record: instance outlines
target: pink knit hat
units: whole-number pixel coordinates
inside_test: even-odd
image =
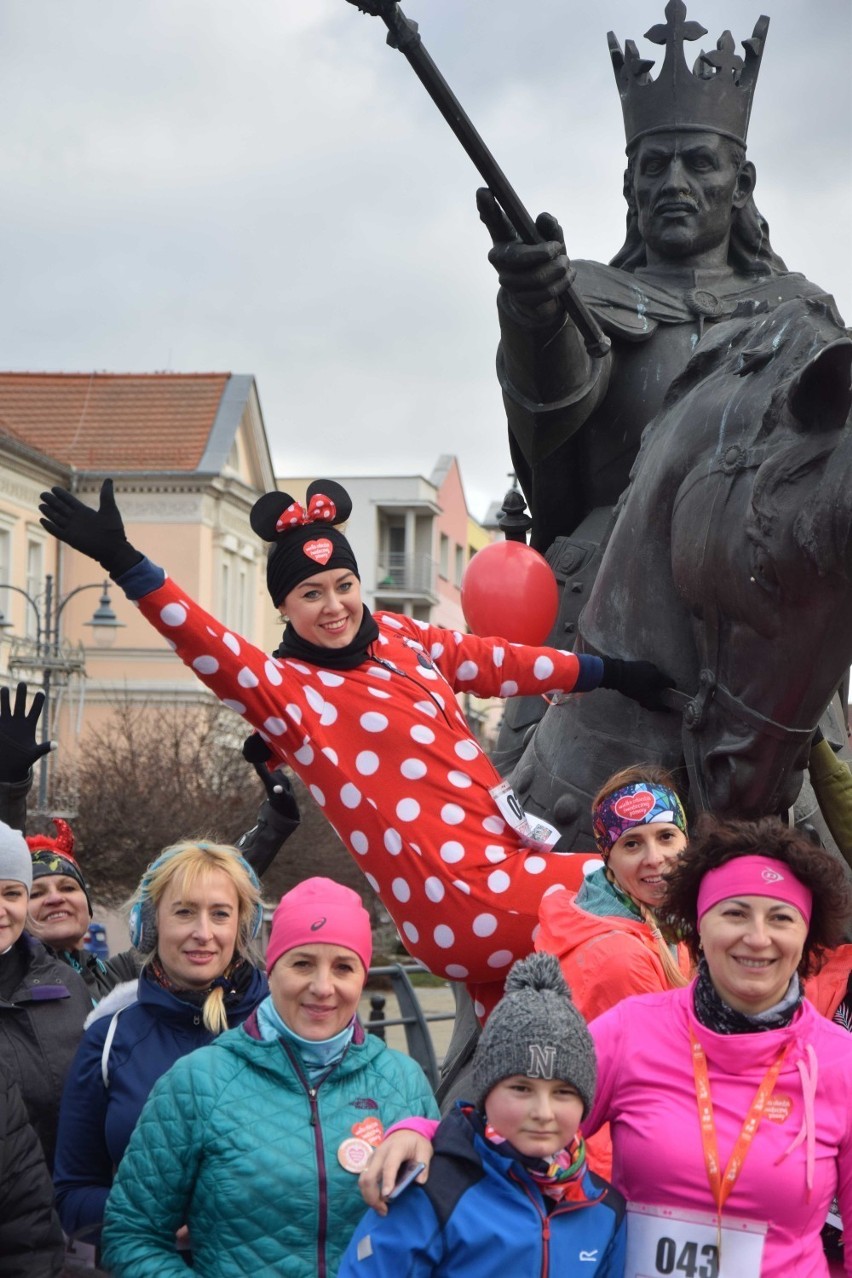
[[[274,913],[266,955],[267,974],[284,953],[298,946],[319,943],[336,944],[352,950],[362,961],[365,971],[369,969],[372,955],[372,935],[369,915],[356,891],[323,877],[313,877],[302,882],[282,897]]]

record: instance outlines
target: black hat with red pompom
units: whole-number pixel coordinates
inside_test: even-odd
[[[351,498],[343,487],[332,480],[315,480],[307,489],[305,506],[284,492],[268,492],[255,503],[250,518],[254,532],[265,541],[273,543],[267,563],[267,586],[274,605],[278,607],[290,591],[316,572],[332,569],[348,570],[360,579],[356,560],[348,540],[335,525],[346,522],[352,510]]]

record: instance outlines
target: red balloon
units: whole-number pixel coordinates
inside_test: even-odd
[[[503,541],[490,544],[476,553],[467,566],[461,586],[461,603],[465,618],[471,630],[479,636],[500,636],[514,643],[541,645],[548,638],[556,619],[559,600],[557,583],[552,571],[543,556],[523,542]]]

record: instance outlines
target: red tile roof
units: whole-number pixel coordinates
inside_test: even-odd
[[[203,457],[229,373],[202,373],[192,374],[28,373],[0,372],[0,430],[58,461],[85,471],[195,471]]]

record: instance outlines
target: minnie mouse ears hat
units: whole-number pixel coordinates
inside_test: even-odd
[[[304,506],[286,493],[270,492],[261,497],[252,508],[250,519],[253,530],[262,540],[273,543],[267,563],[267,586],[274,605],[278,607],[291,590],[316,572],[334,568],[347,570],[360,579],[354,554],[345,536],[334,525],[345,522],[351,513],[352,501],[343,487],[331,480],[316,480],[308,487]]]

